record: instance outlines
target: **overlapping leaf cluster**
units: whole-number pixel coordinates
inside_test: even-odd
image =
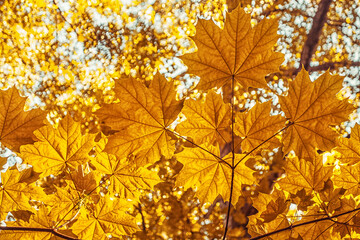
[[[239,7],[231,13],[227,14],[224,29],[220,28],[211,20],[199,20],[193,40],[198,48],[196,52],[184,55],[182,59],[188,67],[188,72],[200,76],[200,81],[196,88],[202,91],[204,98],[193,99],[189,97],[178,100],[174,83],[157,74],[148,86],[132,78],[116,79],[115,93],[118,100],[114,103],[105,105],[96,112],[103,127],[101,132],[84,134],[79,124],[68,115],[55,127],[46,122],[45,115],[41,110],[23,111],[25,99],[19,96],[15,88],[1,93],[0,140],[2,144],[18,154],[26,165],[21,172],[14,167],[1,174],[0,203],[0,220],[12,218],[17,221],[6,221],[6,227],[1,227],[0,236],[7,238],[38,238],[47,239],[58,238],[103,239],[128,236],[139,230],[136,218],[129,214],[133,203],[137,203],[142,190],[151,189],[161,181],[156,172],[147,168],[161,158],[180,162],[183,166],[176,178],[176,186],[196,189],[195,197],[202,203],[211,203],[220,196],[224,201],[230,201],[224,236],[276,239],[322,239],[352,237],[359,233],[358,198],[360,143],[359,126],[355,127],[349,139],[341,136],[336,130],[336,126],[347,120],[354,107],[344,99],[340,100],[337,96],[342,87],[343,78],[325,73],[312,82],[304,69],[290,84],[286,95],[274,96],[279,99],[281,114],[272,114],[272,102],[257,103],[243,112],[237,111],[235,91],[245,91],[249,88],[269,88],[264,76],[277,71],[284,55],[271,51],[278,38],[276,21],[267,19],[252,27],[249,16]],[[245,198],[250,201],[253,209],[247,223],[248,232],[237,232],[235,228],[228,232],[229,214],[235,211],[231,206],[240,207]],[[230,94],[221,91],[224,85],[231,86]],[[329,150],[335,157],[337,161],[329,161]]]

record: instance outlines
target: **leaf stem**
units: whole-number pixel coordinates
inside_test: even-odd
[[[235,167],[235,151],[234,132],[234,125],[235,121],[234,116],[234,83],[235,85],[234,75],[232,75],[231,88],[231,114],[231,122],[232,126],[231,135],[232,139],[231,146],[232,157],[231,172],[230,194],[227,212],[226,221],[223,239],[224,240],[226,239],[229,223],[230,213],[232,200],[234,181]]]
[[[186,141],[204,151],[210,154],[216,158],[223,163],[227,165],[231,168],[233,167],[227,162],[220,157],[211,152],[197,144],[190,140],[175,132],[169,129],[165,128],[166,130],[167,131],[173,134]]]

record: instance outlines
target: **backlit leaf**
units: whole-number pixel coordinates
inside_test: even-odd
[[[167,130],[172,122],[175,120],[182,107],[182,101],[177,101],[173,84],[169,82],[161,75],[157,74],[149,88],[146,87],[141,83],[131,78],[121,79],[117,82],[115,90],[116,96],[120,99],[120,103],[115,103],[106,105],[99,110],[97,114],[103,122],[118,132],[114,135],[109,137],[109,140],[105,150],[121,158],[125,157],[130,154],[137,155],[137,165],[143,165],[157,161],[163,155],[170,159],[175,149],[174,141],[171,135]]]
[[[176,155],[178,160],[184,165],[177,178],[177,185],[184,186],[186,190],[190,187],[198,187],[196,195],[201,202],[213,202],[218,195],[221,195],[225,201],[230,198],[231,172],[231,167],[223,162],[226,162],[232,166],[232,152],[220,159],[220,152],[218,147],[207,145],[202,145],[202,149],[198,148],[188,148]],[[233,203],[236,204],[238,198],[241,194],[242,190],[242,184],[252,184],[256,181],[253,175],[253,171],[245,165],[247,158],[246,158],[234,169]],[[236,154],[234,161],[236,163],[245,156],[243,154]]]
[[[108,239],[106,234],[110,234],[114,237],[120,237],[123,235],[130,235],[138,230],[134,217],[127,213],[132,204],[124,200],[112,199],[107,196],[100,199],[100,200],[89,213],[83,209],[79,218],[72,227],[73,232],[81,239]]]
[[[333,76],[326,72],[313,82],[311,82],[308,74],[303,68],[294,81],[291,81],[287,97],[280,96],[279,100],[286,117],[292,124],[286,131],[283,139],[284,147],[284,154],[294,150],[299,159],[303,158],[310,160],[315,157],[316,148],[324,151],[332,149],[335,145],[335,141],[338,134],[329,127],[332,125],[338,125],[342,122],[347,120],[349,115],[355,108],[345,100],[341,100],[337,99],[336,95],[342,87],[343,77],[335,75]]]
[[[185,101],[184,107],[182,111],[188,119],[176,126],[176,131],[185,136],[191,137],[197,143],[210,143],[217,142],[221,145],[231,141],[230,131],[229,127],[231,123],[231,109],[229,105],[224,103],[221,96],[212,91],[210,91],[206,96],[205,102],[203,103],[198,100],[190,99]]]
[[[243,139],[241,145],[243,151],[248,152],[252,150],[261,144],[261,148],[273,148],[278,147],[280,143],[278,139],[274,137],[269,140],[268,139],[279,131],[283,127],[285,123],[285,119],[279,115],[270,116],[271,106],[271,102],[261,103],[263,104],[258,103],[247,112],[245,113],[238,113],[235,119],[234,132]]]
[[[324,166],[322,156],[317,156],[313,162],[307,161],[303,159],[299,159],[296,157],[292,157],[287,159],[287,163],[285,168],[286,176],[278,181],[278,183],[282,189],[293,194],[300,190],[305,189],[307,194],[312,193],[312,191],[319,191],[324,188],[324,183],[332,176],[333,170],[333,166]]]
[[[55,129],[52,125],[45,126],[35,131],[34,133],[38,141],[31,145],[22,146],[20,155],[26,163],[31,164],[36,172],[41,172],[41,176],[46,176],[52,174],[57,175],[63,172],[67,167],[76,168],[79,164],[83,164],[90,160],[89,152],[94,147],[94,135],[89,134],[83,135],[81,133],[80,123],[76,122],[68,115],[61,121],[60,120],[59,127]]]
[[[283,61],[283,54],[279,53],[273,53],[272,48],[278,39],[277,30],[277,24],[275,20],[264,19],[252,29],[250,22],[250,15],[246,13],[239,7],[227,15],[224,29],[220,29],[213,21],[199,19],[196,28],[196,35],[192,38],[197,46],[198,51],[194,53],[184,55],[181,58],[188,67],[188,72],[200,76],[200,82],[197,86],[198,89],[208,90],[213,87],[220,87],[227,83],[231,83],[232,78],[246,89],[249,87],[262,88],[266,88],[267,84],[264,77],[271,72],[276,72],[279,66]]]
[[[354,128],[351,131],[351,133],[350,138],[339,137],[337,140],[338,147],[337,145],[336,151],[340,152],[341,153],[340,160],[342,163],[351,164],[355,164],[359,162],[360,160],[360,127],[357,123]]]
[[[35,109],[28,111],[24,111],[24,107],[26,100],[26,98],[20,96],[17,89],[13,87],[6,91],[0,91],[0,142],[5,146],[14,151],[18,152],[21,145],[29,144],[34,142],[34,138],[33,131],[44,125],[44,121],[47,113],[39,109]]]
[[[142,167],[134,168],[134,165],[125,158],[119,160],[116,156],[101,151],[105,146],[106,141],[103,138],[99,143],[96,150],[97,154],[96,158],[91,162],[96,168],[96,174],[104,174],[108,175],[107,180],[110,181],[109,191],[113,194],[118,193],[120,197],[127,199],[138,199],[140,193],[139,189],[152,189],[154,185],[160,182],[160,180],[156,172],[147,169]]]

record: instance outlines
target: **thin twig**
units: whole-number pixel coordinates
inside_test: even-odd
[[[306,225],[322,221],[331,220],[334,218],[338,217],[355,212],[360,210],[360,208],[357,208],[346,212],[335,215],[330,217],[330,216],[325,218],[317,219],[311,221],[305,222],[299,224],[291,225],[285,228],[280,229],[272,232],[268,233],[255,237],[254,237],[249,240],[256,240],[270,236],[284,231],[291,230],[291,229]]]
[[[277,135],[285,130],[289,127],[294,124],[293,122],[289,122],[286,126],[281,129],[270,137],[254,148],[249,152],[244,155],[246,156],[243,156],[235,166],[234,168],[236,168],[238,165],[239,164],[248,156],[253,152],[256,150],[261,146],[270,140]]]
[[[46,232],[51,233],[56,236],[60,237],[64,239],[71,240],[77,240],[77,238],[67,237],[69,236],[64,235],[61,233],[57,232],[57,230],[56,229],[42,228],[23,227],[3,226],[0,226],[0,230],[7,231],[11,231],[9,230],[16,231],[21,231],[38,232]]]
[[[70,26],[74,31],[77,36],[78,34],[78,33],[76,29],[72,24],[72,23],[69,22],[63,14],[62,10],[60,8],[56,2],[57,1],[53,0],[53,4],[57,7],[58,11],[59,14],[64,21],[70,25]]]
[[[175,132],[171,130],[166,128],[165,130],[177,136],[193,145],[197,147],[210,154],[216,158],[223,163],[227,165],[231,168],[232,166],[227,162],[220,157],[211,152],[197,144],[190,140]]]

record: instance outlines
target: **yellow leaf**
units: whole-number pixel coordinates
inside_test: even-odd
[[[185,136],[188,136],[194,139],[195,143],[208,143],[215,144],[215,142],[221,144],[231,142],[231,138],[229,126],[231,125],[231,109],[229,105],[224,103],[221,96],[212,91],[210,91],[206,96],[205,104],[197,100],[190,99],[185,101],[184,107],[182,111],[188,119],[181,123],[176,127],[176,131]]]
[[[104,138],[99,142],[96,152],[97,154],[95,159],[91,163],[95,166],[97,174],[104,174],[108,175],[108,180],[110,181],[110,185],[108,188],[111,194],[118,193],[121,198],[128,199],[134,199],[138,200],[140,193],[139,189],[152,189],[154,185],[160,182],[160,178],[158,176],[156,172],[147,169],[142,167],[136,167],[131,163],[128,162],[126,158],[124,159],[119,159],[115,156],[102,151],[105,146],[106,142]]]
[[[231,177],[232,173],[231,166],[232,166],[232,153],[229,154],[222,158],[220,158],[220,152],[219,148],[211,145],[202,145],[201,148],[187,148],[176,155],[179,162],[181,162],[184,166],[177,178],[176,185],[183,186],[187,189],[191,187],[197,187],[196,195],[201,203],[210,202],[212,203],[218,195],[221,195],[226,202],[230,196]],[[242,184],[252,184],[256,181],[253,175],[253,171],[245,165],[247,158],[245,158],[239,163],[234,172],[233,201],[235,205],[242,191]],[[235,154],[234,164],[238,162],[244,157],[244,154]]]
[[[32,176],[32,169],[29,168],[22,171],[18,171],[17,169],[8,169],[5,173],[1,173],[0,194],[0,219],[4,220],[6,216],[9,211],[18,210],[25,210],[34,211],[34,210],[29,203],[29,200],[32,198],[38,199],[45,196],[41,189],[36,187],[28,181]]]
[[[89,212],[82,208],[80,217],[77,220],[72,227],[73,232],[81,239],[109,239],[105,234],[110,234],[114,237],[120,237],[123,235],[130,235],[138,230],[138,228],[134,217],[126,213],[129,209],[131,207],[131,203],[124,200],[115,199],[117,198],[111,199],[107,194],[105,197],[101,198],[99,202],[95,205],[93,209]]]
[[[33,131],[44,125],[44,121],[46,116],[46,113],[39,109],[35,109],[28,111],[24,111],[24,107],[26,100],[26,98],[21,97],[15,87],[13,87],[6,91],[0,91],[0,140],[3,145],[12,150],[18,152],[21,145],[29,144],[34,142],[33,137]]]
[[[293,149],[299,158],[310,160],[315,157],[316,152],[316,148],[324,151],[332,149],[335,145],[335,139],[339,135],[328,126],[337,125],[348,119],[348,116],[355,108],[345,100],[337,100],[336,95],[342,87],[343,77],[335,75],[333,76],[327,72],[322,75],[315,81],[311,83],[308,73],[303,68],[294,81],[290,83],[288,95],[279,97],[281,108],[285,113],[286,117],[292,124],[285,132],[283,141],[284,145],[284,154],[288,153]]]
[[[196,28],[196,35],[192,38],[197,46],[198,50],[196,53],[187,54],[181,57],[185,64],[189,69],[189,73],[200,76],[200,82],[196,88],[206,90],[215,87],[220,87],[227,83],[231,83],[232,78],[246,89],[249,87],[262,88],[268,88],[264,77],[269,73],[277,71],[279,66],[283,61],[283,54],[279,53],[273,53],[272,48],[278,39],[277,30],[277,24],[275,20],[270,20],[266,19],[260,22],[255,28],[251,28],[250,19],[250,15],[245,13],[239,6],[230,14],[226,14],[226,20],[224,29],[220,29],[212,20],[205,20],[199,19]]]
[[[6,222],[6,225],[10,227],[21,227],[26,228],[21,230],[10,230],[0,231],[0,238],[3,239],[21,240],[26,239],[39,239],[46,240],[44,239],[55,240],[60,240],[64,239],[57,234],[53,234],[56,232],[69,239],[75,239],[73,235],[69,230],[59,230],[55,229],[56,222],[51,218],[51,215],[49,215],[47,207],[43,205],[40,205],[38,210],[31,217],[29,222],[23,221],[18,221],[14,222],[10,221]],[[36,228],[41,229],[46,231],[30,231],[31,228]],[[26,230],[27,227],[30,230]]]
[[[340,161],[343,163],[350,164],[355,164],[359,162],[360,160],[360,127],[357,123],[354,128],[351,131],[351,132],[350,138],[339,137],[337,140],[337,144],[336,151],[340,152],[341,153],[340,157]]]
[[[141,83],[132,78],[120,79],[116,84],[115,92],[117,97],[120,99],[120,103],[115,103],[106,105],[97,111],[96,113],[103,122],[118,132],[114,135],[110,136],[105,151],[114,154],[122,159],[130,154],[136,155],[137,159],[137,165],[141,166],[159,160],[161,155],[163,155],[168,158],[172,156],[175,149],[175,142],[168,130],[169,126],[176,118],[182,107],[182,101],[176,101],[176,92],[174,86],[158,73],[155,77],[149,88],[146,87]]]
[[[267,140],[283,127],[285,123],[285,119],[279,115],[270,116],[271,106],[271,102],[261,103],[263,104],[258,103],[253,107],[246,113],[237,113],[235,120],[234,133],[243,138],[241,145],[243,152],[248,152],[252,150],[261,144],[261,148],[269,148],[271,149],[279,146],[280,143],[278,139],[274,137],[269,140]]]
[[[341,187],[347,190],[345,194],[353,194],[353,196],[358,196],[360,193],[360,187],[359,189],[360,181],[360,165],[358,164],[357,164],[353,166],[340,166],[341,173],[338,175],[334,175],[333,179],[334,185],[338,186],[336,187]]]
[[[303,159],[299,159],[296,157],[288,158],[287,163],[285,169],[286,177],[279,180],[278,183],[282,189],[295,195],[297,191],[305,190],[307,194],[311,194],[313,190],[314,191],[319,191],[324,188],[324,183],[332,176],[333,172],[333,166],[324,166],[323,164],[322,155],[320,155],[315,158],[313,162],[307,161]]]
[[[38,141],[31,145],[22,146],[20,152],[20,157],[27,163],[33,166],[34,170],[37,172],[41,172],[41,176],[47,176],[51,174],[56,175],[60,174],[68,167],[75,168],[80,164],[84,164],[90,160],[89,152],[95,144],[94,143],[94,135],[88,134],[83,136],[81,133],[80,123],[76,122],[68,115],[60,122],[58,128],[54,129],[52,125],[45,126],[35,131],[34,133],[38,140]]]

